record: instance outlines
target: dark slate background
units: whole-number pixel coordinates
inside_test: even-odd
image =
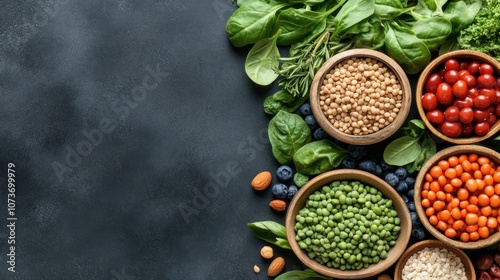
[[[245,225],[250,222],[264,220],[284,221],[284,215],[275,213],[267,205],[272,198],[270,191],[258,195],[248,184],[256,173],[265,170],[274,171],[277,166],[267,143],[266,132],[269,119],[262,110],[262,101],[277,88],[258,88],[247,79],[243,66],[248,49],[235,49],[227,42],[224,23],[236,7],[230,0],[185,1],[179,0],[34,0],[24,1],[0,0],[0,279],[266,279],[267,264],[258,254],[264,242],[256,238]],[[7,165],[10,161],[16,165],[16,273],[7,272],[7,181]],[[148,90],[136,101],[129,100],[132,92],[136,93],[146,77],[151,77],[148,67],[161,72],[160,76],[146,81],[151,84],[158,82],[154,89]],[[288,252],[277,249],[276,254],[287,257],[287,270],[301,268],[300,263]],[[258,264],[263,271],[256,276],[253,271],[253,264]],[[79,158],[74,153],[79,149],[86,155]],[[94,145],[85,135],[92,134]],[[193,212],[183,216],[181,209]],[[59,167],[59,179],[53,167]]]

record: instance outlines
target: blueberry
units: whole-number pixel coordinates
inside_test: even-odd
[[[313,115],[309,115],[305,117],[305,121],[307,125],[308,125],[310,129],[315,129],[317,126],[317,122],[314,116]]]
[[[347,168],[352,169],[356,168],[357,164],[356,160],[352,157],[348,156],[342,160],[341,165],[343,168]]]
[[[300,106],[299,110],[302,115],[305,116],[311,115],[312,111],[311,110],[310,104],[306,103],[304,103],[304,104]]]
[[[383,170],[381,166],[382,165],[377,164],[375,168],[374,174],[378,176],[379,177],[381,177],[383,174]]]
[[[411,201],[407,203],[407,206],[409,210],[413,212],[417,210],[416,209],[414,202],[411,202]]]
[[[400,194],[404,194],[407,193],[408,189],[408,187],[405,181],[399,181],[399,182],[396,187],[396,191]]]
[[[416,178],[412,177],[409,176],[405,178],[405,181],[409,187],[409,188],[413,188],[415,183],[415,179]]]
[[[277,172],[277,175],[278,179],[284,182],[286,182],[290,180],[293,176],[293,172],[291,167],[286,165],[285,165],[278,167],[276,174]]]
[[[366,156],[367,155],[367,151],[365,147],[363,146],[349,145],[348,148],[349,155],[355,159],[358,160]]]
[[[274,184],[272,188],[272,193],[276,198],[285,199],[287,196],[288,190],[287,186],[281,183],[277,183],[279,184]]]
[[[398,186],[399,182],[399,178],[394,173],[390,172],[386,174],[384,180],[391,186],[395,188]]]
[[[415,227],[419,227],[421,224],[421,222],[419,218],[417,213],[413,211],[411,212],[410,213],[412,224]]]
[[[327,135],[325,131],[321,128],[318,128],[314,131],[313,136],[314,140],[321,140],[327,138]]]
[[[382,168],[384,172],[389,172],[393,170],[393,166],[391,165],[390,165],[383,160],[381,160],[380,163],[379,163]]]
[[[424,229],[420,226],[419,227],[415,227],[412,231],[412,236],[417,239],[421,240],[424,239],[426,234],[425,233]]]
[[[290,200],[291,199],[294,197],[298,190],[296,186],[294,185],[292,185],[288,187],[287,196]]]
[[[406,205],[409,201],[408,197],[404,195],[401,195],[402,200],[405,202]]]
[[[372,173],[374,173],[375,172],[376,162],[372,160],[364,160],[359,163],[359,169]]]
[[[412,201],[414,200],[414,191],[413,189],[409,189],[407,193],[408,198]]]
[[[402,167],[399,167],[393,172],[398,176],[399,180],[403,180],[407,177],[408,173],[406,169]]]

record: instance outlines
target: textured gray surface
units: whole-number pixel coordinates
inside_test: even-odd
[[[272,219],[283,222],[283,216],[272,213],[267,206],[272,194],[256,195],[247,184],[257,172],[277,167],[269,148],[259,136],[267,127],[268,118],[261,109],[262,100],[273,90],[254,87],[246,78],[243,67],[246,51],[232,48],[225,37],[225,22],[235,7],[229,0],[188,1],[170,0],[116,0],[96,1],[52,0],[26,1],[0,0],[0,166],[0,279],[266,279],[265,269],[256,277],[252,270],[254,263],[267,267],[258,254],[262,243],[245,227],[248,222]],[[17,176],[16,273],[8,272],[6,262],[6,172],[8,162],[15,162]],[[228,178],[228,186],[213,188],[217,181],[214,174]],[[298,262],[286,252],[277,251],[291,260],[287,268],[298,268]],[[185,219],[179,209],[186,206],[197,212]],[[145,77],[154,89],[139,91]],[[212,190],[207,200],[199,199],[196,193]],[[160,76],[152,77],[147,68],[159,68]],[[78,149],[87,156],[74,156]],[[59,177],[54,170],[54,166],[59,167]],[[129,96],[138,94],[136,102]]]

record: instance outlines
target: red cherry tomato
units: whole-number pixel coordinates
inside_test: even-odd
[[[454,122],[444,121],[440,126],[441,132],[445,135],[449,137],[457,137],[461,135],[462,133],[462,125],[459,123],[458,122]]]
[[[474,112],[472,108],[464,108],[460,110],[459,116],[459,120],[463,123],[465,124],[470,123],[473,121],[474,117]]]
[[[445,119],[450,122],[457,122],[459,119],[460,110],[458,107],[454,106],[449,106],[444,112]]]
[[[453,105],[459,108],[459,109],[468,108],[472,108],[473,104],[473,99],[470,97],[466,97],[463,99],[455,99]]]
[[[499,76],[496,80],[496,87],[495,85],[496,89],[500,89],[500,78]]]
[[[493,280],[492,277],[493,276],[490,276],[488,272],[484,271],[481,271],[479,277],[479,279],[477,280]]]
[[[493,67],[490,64],[486,63],[482,63],[479,68],[479,74],[481,75],[488,74],[492,75],[494,71]]]
[[[453,70],[458,71],[460,68],[460,66],[457,60],[453,59],[448,59],[445,63],[445,67],[446,71]]]
[[[490,126],[490,124],[489,123],[485,121],[486,122],[479,122],[475,124],[474,131],[477,135],[481,136],[485,135],[489,132]]]
[[[488,97],[490,101],[491,104],[493,104],[495,103],[497,99],[497,95],[496,90],[495,90],[491,88],[484,88],[479,90],[479,95],[484,95]]]
[[[471,88],[470,88],[468,92],[468,96],[471,98],[474,98],[478,96],[479,94],[479,90],[475,87]]]
[[[431,111],[437,108],[438,104],[438,101],[436,95],[433,93],[427,93],[422,96],[421,100],[423,108],[428,111]]]
[[[459,68],[460,72],[462,70],[467,70],[469,65],[470,64],[466,61],[461,61],[459,64]]]
[[[444,73],[444,79],[448,84],[452,85],[457,82],[460,78],[458,72],[455,70],[449,70]]]
[[[483,110],[489,107],[491,103],[489,98],[485,95],[479,95],[473,99],[474,106],[478,109],[481,110]]]
[[[488,122],[490,126],[493,126],[497,121],[497,116],[494,114],[489,114],[491,115],[487,118],[486,122]]]
[[[460,70],[458,73],[460,79],[462,79],[464,76],[469,75],[470,75],[469,71],[467,70]]]
[[[500,117],[500,104],[498,104],[497,106],[496,104],[495,111],[496,112],[494,112],[497,117]]]
[[[486,120],[489,116],[490,114],[489,110],[481,110],[477,109],[479,110],[474,110],[474,121],[477,122],[482,122]]]
[[[439,103],[443,105],[447,105],[452,103],[454,98],[453,95],[451,86],[448,84],[443,82],[439,84],[436,91],[436,95]]]
[[[474,75],[478,73],[479,72],[479,68],[481,64],[477,61],[474,61],[469,64],[468,70],[470,73],[470,74]]]
[[[426,113],[426,116],[429,121],[430,122],[437,125],[441,124],[445,119],[444,115],[440,110],[436,109],[437,110],[430,111]]]
[[[479,76],[477,79],[477,85],[481,87],[482,88],[490,88],[495,86],[496,84],[496,79],[490,74],[486,74]]]
[[[476,78],[472,75],[468,74],[470,75],[466,75],[462,77],[461,76],[461,80],[465,81],[468,87],[471,88],[476,86]]]
[[[458,98],[465,98],[468,94],[468,87],[466,82],[462,80],[458,80],[457,82],[453,84],[452,89],[453,95]]]
[[[474,125],[473,127],[472,123],[469,123],[461,125],[463,126],[462,132],[462,136],[467,137],[471,135],[474,131]]]
[[[442,81],[442,80],[441,76],[435,73],[433,74],[431,74],[427,79],[424,88],[425,92],[436,93],[437,88],[438,86]]]

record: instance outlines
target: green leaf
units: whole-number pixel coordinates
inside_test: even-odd
[[[326,140],[315,141],[305,145],[296,152],[293,156],[293,160],[296,166],[297,172],[307,175],[316,175],[332,169],[338,166],[344,158],[348,155],[347,151],[330,141],[325,139]]]
[[[457,40],[457,37],[452,37],[452,38],[447,40],[440,46],[439,51],[439,56],[445,54],[445,53],[460,49],[460,46]]]
[[[437,152],[437,148],[435,142],[426,133],[423,140],[422,139],[421,147],[421,151],[420,153],[413,163],[410,163],[408,168],[407,169],[409,173],[412,173],[416,171],[419,171],[425,162]]]
[[[411,10],[413,8],[405,8],[401,2],[397,0],[375,0],[375,9],[374,14],[383,20],[392,20],[398,17],[402,14],[407,12]]]
[[[426,44],[427,48],[431,51],[437,50],[438,48],[446,39],[452,32],[452,24],[446,19],[442,17],[434,17],[430,18],[423,18],[419,20],[412,26],[411,30],[415,33],[416,37],[422,40]]]
[[[403,136],[393,141],[386,147],[384,151],[383,156],[384,161],[391,165],[402,166],[412,162],[418,157],[421,151],[421,147],[418,142],[418,138],[414,138],[409,136]]]
[[[420,138],[423,133],[424,133],[426,128],[424,122],[418,119],[413,119],[409,121],[408,125],[411,131],[411,135],[415,138]]]
[[[445,18],[449,20],[452,25],[453,33],[457,34],[463,29],[470,25],[481,8],[482,4],[482,0],[469,0],[465,1],[450,1],[447,6],[444,12]]]
[[[290,45],[298,42],[309,34],[313,32],[318,25],[323,27],[323,29],[326,27],[326,18],[327,14],[322,12],[313,11],[305,9],[299,9],[289,8],[280,13],[277,20],[277,28],[281,28],[283,31],[278,40],[278,44],[283,45]],[[315,30],[319,34],[324,30]]]
[[[335,27],[335,31],[334,36],[341,33],[349,28],[354,25],[369,17],[374,13],[375,9],[375,0],[348,0],[342,7],[336,16],[334,22]]]
[[[364,48],[377,49],[381,48],[384,44],[385,35],[383,25],[382,27],[381,21],[375,17],[371,17],[363,24],[366,29],[364,30],[366,31],[360,30],[354,34],[356,34],[353,40],[355,41],[354,47],[359,48]],[[354,27],[361,25],[361,23],[353,26]]]
[[[292,114],[284,111],[280,111],[269,121],[268,133],[274,157],[282,164],[287,164],[291,162],[295,153],[302,147],[311,141],[311,136],[310,129],[302,118],[296,114]]]
[[[286,234],[286,230],[284,226],[276,222],[272,221],[260,221],[262,222],[257,222],[246,224],[254,233],[257,237],[265,241],[278,246],[285,249],[291,249],[291,248],[287,240]]]
[[[296,97],[292,95],[285,90],[281,90],[268,97],[264,101],[264,111],[268,114],[273,115],[277,114],[280,110],[291,113],[298,109],[308,98],[308,96],[304,97]]]
[[[237,5],[240,7],[245,4],[250,2],[257,1],[261,1],[259,0],[237,0]],[[268,2],[267,0],[266,2]]]
[[[275,280],[331,280],[331,278],[321,275],[310,269],[307,269],[302,271],[298,270],[289,271],[282,274],[275,278]]]
[[[261,39],[251,49],[247,56],[245,64],[245,71],[250,79],[257,84],[265,86],[271,84],[278,76],[275,70],[279,67],[280,54],[277,46],[276,45],[276,41],[281,32],[279,29],[273,37]]]
[[[325,2],[325,0],[274,0],[270,3],[282,3],[299,4],[303,4],[308,6],[312,6]]]

